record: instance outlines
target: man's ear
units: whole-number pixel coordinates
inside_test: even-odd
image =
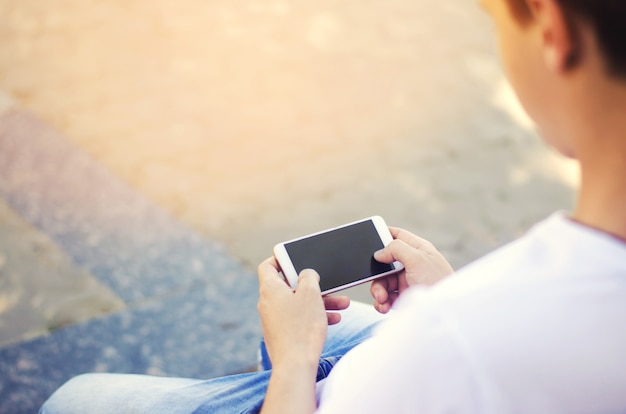
[[[575,29],[562,7],[557,0],[526,0],[536,23],[537,23],[542,34],[542,38],[544,55],[544,59],[548,69],[556,73],[563,73],[574,67],[576,64],[581,52],[581,45],[577,38]]]

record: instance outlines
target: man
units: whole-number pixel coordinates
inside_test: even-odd
[[[129,376],[88,375],[72,380],[51,397],[42,412],[64,412],[71,409],[82,412],[145,410],[151,412],[254,412],[263,402],[263,413],[362,413],[470,412],[489,413],[524,412],[626,412],[626,190],[626,47],[626,3],[621,0],[484,0],[483,5],[495,22],[506,72],[530,116],[536,121],[547,143],[581,162],[582,182],[574,214],[558,213],[535,226],[527,235],[452,275],[450,266],[431,244],[401,229],[391,229],[396,240],[374,256],[381,262],[401,261],[405,266],[404,274],[371,284],[376,309],[384,315],[394,305],[394,311],[371,332],[378,319],[354,303],[337,326],[340,317],[331,311],[347,307],[347,298],[321,299],[317,273],[302,271],[297,291],[293,292],[279,279],[277,262],[271,258],[259,266],[260,295],[259,306],[270,370],[207,381]]]
[[[407,287],[449,272],[447,264],[423,240],[396,230],[397,240],[375,257],[382,262],[401,261],[408,270],[399,279],[374,283],[371,290],[379,310],[386,313],[398,292],[402,298],[396,312],[373,337],[347,354],[330,374],[321,397],[320,413],[359,412],[584,412],[626,412],[626,196],[626,24],[626,3],[618,0],[485,0],[483,4],[495,22],[506,72],[530,116],[535,120],[547,142],[579,160],[582,168],[582,184],[576,210],[570,218],[561,213],[540,224],[524,238],[488,256],[427,291]],[[259,269],[261,284],[260,310],[273,369],[265,405],[267,412],[310,412],[316,408],[312,392],[315,376],[311,374],[323,345],[324,318],[313,273],[302,274],[303,288],[292,297],[277,291],[275,263],[271,259]],[[316,315],[305,314],[295,321],[296,309],[314,309],[320,310]],[[318,333],[309,331],[317,325]]]

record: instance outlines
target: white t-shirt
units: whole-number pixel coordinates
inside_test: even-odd
[[[460,412],[483,413],[626,413],[626,244],[605,234],[575,223],[562,214],[556,214],[537,225],[524,237],[488,255],[431,288],[414,288],[406,292],[398,302],[393,315],[380,325],[374,337],[353,349],[334,368],[324,386],[318,413],[445,413]]]

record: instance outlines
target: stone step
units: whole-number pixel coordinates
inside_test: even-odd
[[[46,124],[26,111],[13,107],[0,114],[0,199],[23,219],[46,236],[80,268],[123,300],[123,310],[110,314],[93,314],[87,321],[63,327],[47,335],[3,346],[0,352],[0,413],[32,413],[57,387],[74,375],[95,371],[138,373],[206,378],[249,370],[255,363],[260,330],[255,308],[257,293],[255,276],[230,256],[217,242],[203,238],[145,198]],[[46,272],[40,272],[38,277],[46,278]],[[43,290],[40,295],[53,294]],[[31,279],[27,283],[40,284]]]
[[[0,413],[34,413],[52,392],[71,377],[86,372],[117,372],[186,377],[203,379],[246,371],[254,368],[260,334],[258,321],[255,317],[255,297],[250,294],[244,295],[237,289],[221,292],[209,286],[197,286],[185,292],[149,302],[135,308],[60,329],[48,335],[0,349]]]

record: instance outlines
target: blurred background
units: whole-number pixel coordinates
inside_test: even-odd
[[[390,225],[404,227],[432,241],[457,268],[523,233],[531,224],[556,210],[571,208],[577,176],[575,165],[544,147],[517,102],[499,67],[495,37],[489,19],[472,0],[452,0],[437,3],[425,0],[288,0],[107,0],[0,0],[0,110],[4,117],[19,110],[32,113],[136,191],[205,238],[214,240],[252,273],[260,261],[270,256],[275,243],[374,214],[383,216]],[[51,328],[49,322],[5,317],[22,302],[57,294],[46,288],[26,266],[54,248],[54,243],[35,237],[12,256],[19,235],[39,230],[15,223],[21,213],[0,201],[0,330],[13,333],[2,338],[5,342],[36,335]],[[76,287],[75,297],[93,292],[70,312],[97,315],[125,307],[122,301],[87,282]],[[56,263],[59,278],[77,271],[75,263]],[[350,290],[353,298],[370,301],[366,286]],[[0,118],[0,134],[11,134]]]

